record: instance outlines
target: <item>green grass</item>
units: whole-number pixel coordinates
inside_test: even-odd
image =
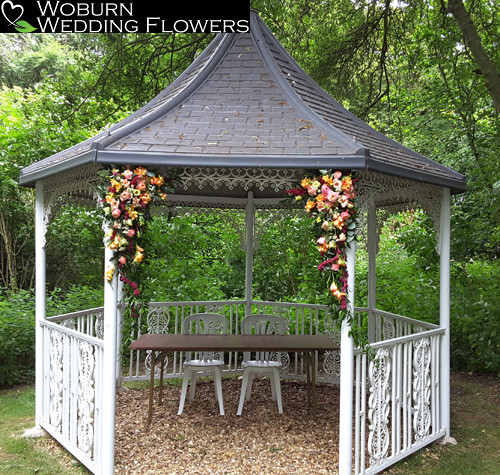
[[[48,436],[37,439],[24,438],[22,435],[26,429],[31,429],[34,425],[35,400],[33,387],[24,386],[6,390],[0,390],[0,475],[17,475],[38,474],[42,475],[85,474],[89,473],[80,463],[76,461],[52,439]]]
[[[480,375],[454,372],[451,381],[452,402],[451,421],[452,427],[451,434],[458,442],[457,446],[443,446],[433,444],[383,472],[392,475],[495,475],[500,473],[500,379]],[[12,475],[45,474],[49,475],[88,474],[88,470],[79,463],[49,436],[36,439],[22,438],[23,431],[34,426],[34,391],[32,387],[25,386],[7,390],[0,390],[0,475]],[[144,381],[130,386],[147,387],[148,382]],[[271,446],[270,452],[278,451],[282,448]],[[178,384],[178,381],[166,381],[167,384]]]
[[[454,446],[441,446],[434,444],[422,450],[384,472],[388,474],[449,475],[496,475],[500,473],[500,399],[500,380],[496,378],[474,374],[454,372],[452,376],[451,385],[452,400],[451,407],[451,436],[457,440],[458,444]]]

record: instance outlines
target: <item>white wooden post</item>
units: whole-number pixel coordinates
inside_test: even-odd
[[[124,294],[123,290],[124,286],[123,282],[118,279],[118,284],[117,301],[119,305],[116,316],[117,320],[116,330],[117,334],[116,341],[116,386],[117,390],[122,389],[122,366],[121,349],[123,337],[123,320],[125,307],[125,303],[123,298]]]
[[[44,378],[43,371],[43,357],[44,353],[43,342],[43,331],[41,325],[41,321],[46,319],[46,254],[45,250],[46,236],[46,226],[44,216],[44,190],[43,181],[39,180],[36,182],[35,203],[35,307],[36,317],[35,336],[36,340],[35,351],[35,390],[36,394],[35,411],[35,425],[34,432],[41,430],[40,422],[42,417],[43,399],[43,382]]]
[[[340,411],[339,420],[339,475],[350,475],[352,471],[353,405],[354,363],[354,344],[353,339],[349,334],[351,328],[349,323],[344,320],[342,324],[341,333],[341,351],[340,374],[340,398],[339,407]],[[347,249],[346,254],[348,277],[348,311],[350,315],[354,315],[354,301],[355,291],[354,287],[356,242],[354,240]]]
[[[443,188],[441,204],[439,249],[440,253],[440,326],[446,329],[445,333],[442,338],[441,349],[440,391],[441,421],[441,428],[446,428],[446,437],[450,439],[450,213],[450,190],[447,188]]]
[[[254,196],[253,191],[249,190],[247,195],[247,199],[245,221],[245,232],[246,254],[245,292],[245,300],[246,304],[245,309],[245,314],[249,316],[252,312],[252,300],[253,294],[252,290],[253,280],[253,247],[254,227],[255,215]]]
[[[372,344],[375,340],[375,317],[373,312],[376,308],[376,259],[378,239],[377,232],[376,208],[375,204],[371,203],[368,208],[367,225],[367,239],[368,261],[368,341]]]
[[[114,471],[115,437],[115,408],[116,386],[117,312],[119,284],[116,270],[114,278],[109,282],[104,279],[104,332],[103,369],[102,394],[103,398],[102,405],[102,432],[101,445],[102,455],[101,459],[102,463],[102,468],[101,473],[104,475],[113,475]],[[112,264],[113,251],[105,244],[105,272]]]

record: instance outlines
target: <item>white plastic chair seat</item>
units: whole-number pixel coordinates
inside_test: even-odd
[[[225,365],[224,361],[218,360],[216,359],[212,360],[192,359],[194,360],[185,361],[184,363],[184,367],[189,366],[196,366],[203,367],[217,365]]]
[[[273,367],[277,367],[280,368],[282,367],[281,363],[273,361],[265,361],[249,360],[251,361],[242,362],[242,368],[250,367],[255,368],[269,368],[271,372]]]

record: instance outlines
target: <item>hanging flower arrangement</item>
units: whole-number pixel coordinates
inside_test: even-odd
[[[137,168],[113,169],[103,174],[106,181],[101,202],[105,222],[108,226],[108,231],[106,237],[107,244],[113,251],[113,264],[105,271],[105,279],[111,283],[117,268],[121,280],[127,285],[126,292],[131,304],[140,294],[139,285],[128,276],[134,268],[143,261],[145,254],[141,240],[148,223],[151,218],[149,209],[152,203],[166,200],[168,188],[171,181],[142,167]],[[132,303],[131,307],[132,315],[135,315],[134,308]]]
[[[318,267],[320,271],[328,273],[328,284],[330,293],[339,303],[342,310],[347,310],[347,283],[348,275],[345,251],[348,244],[355,239],[356,220],[358,212],[355,206],[356,193],[354,186],[356,179],[353,179],[351,174],[344,174],[338,170],[333,173],[322,172],[316,176],[306,177],[302,180],[299,187],[287,191],[288,195],[296,201],[305,201],[305,211],[316,222],[317,236],[316,246],[323,260]]]

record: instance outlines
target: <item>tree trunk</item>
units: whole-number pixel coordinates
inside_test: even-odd
[[[484,49],[480,38],[475,26],[469,13],[466,9],[462,0],[449,0],[447,9],[454,17],[464,37],[466,43],[469,48],[471,53],[479,67],[484,78],[485,84],[498,112],[500,112],[500,74],[496,69],[495,65]]]

